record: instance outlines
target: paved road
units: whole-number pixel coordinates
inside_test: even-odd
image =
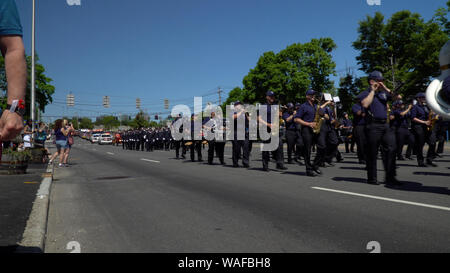
[[[34,201],[42,179],[42,174],[45,172],[47,165],[41,164],[30,164],[27,170],[27,174],[19,175],[0,175],[0,253],[7,252],[13,252],[16,248],[18,244],[23,238],[22,236],[24,232]]]
[[[369,252],[366,248],[369,241],[380,242],[382,252],[450,252],[450,155],[438,160],[439,168],[417,168],[414,161],[401,161],[398,178],[406,183],[403,187],[396,189],[365,184],[366,172],[356,163],[355,154],[348,155],[345,161],[331,168],[324,169],[325,174],[319,178],[304,177],[304,166],[288,165],[289,170],[281,172],[274,170],[268,173],[262,172],[259,152],[252,155],[251,170],[179,160],[174,160],[174,152],[156,151],[151,153],[132,151],[123,151],[121,147],[101,146],[77,140],[71,155],[73,165],[68,168],[57,169],[52,190],[46,246],[46,252],[70,252],[66,248],[68,242],[75,241],[81,245],[81,252]],[[381,162],[379,162],[379,177],[383,177]],[[227,147],[226,156],[232,154]]]

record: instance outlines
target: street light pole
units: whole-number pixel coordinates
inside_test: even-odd
[[[32,131],[36,130],[35,129],[35,0],[32,0],[33,7],[32,8],[32,41],[31,52],[32,61],[31,68],[31,113],[32,127]]]

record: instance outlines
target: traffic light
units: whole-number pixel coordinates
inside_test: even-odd
[[[68,94],[70,95],[67,95],[66,99],[66,103],[68,107],[73,107],[75,104],[75,98],[73,94]]]
[[[164,101],[164,107],[165,109],[169,109],[169,101],[170,100],[166,99]]]
[[[158,120],[159,116],[158,118],[158,115],[155,115],[155,120]]]
[[[136,100],[136,108],[139,109],[141,108],[141,101],[138,97]]]
[[[103,107],[105,108],[109,108],[110,106],[110,101],[109,96],[104,96],[103,99]]]

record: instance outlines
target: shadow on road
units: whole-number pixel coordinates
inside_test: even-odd
[[[415,172],[412,174],[417,175],[421,175],[430,176],[428,175],[435,176],[450,176],[450,173],[446,173],[434,172]]]
[[[297,175],[306,176],[306,172],[283,172],[282,174]]]
[[[450,195],[450,191],[449,189],[444,187],[428,186],[424,186],[423,184],[416,182],[411,182],[401,181],[405,184],[404,185],[400,187],[394,187],[387,185],[384,187],[396,190],[404,191],[425,192],[439,194]]]
[[[349,170],[364,170],[365,172],[366,168],[364,167],[340,167],[340,169]]]
[[[337,181],[351,182],[362,183],[367,183],[367,180],[364,178],[347,177],[333,177],[332,180]]]

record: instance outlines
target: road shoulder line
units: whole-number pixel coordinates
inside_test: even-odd
[[[398,199],[388,198],[378,196],[363,194],[356,193],[352,192],[337,190],[319,187],[312,187],[312,189],[320,190],[325,191],[338,193],[362,197],[386,201],[411,205],[424,207],[442,210],[446,211],[450,211],[450,207],[446,207],[416,202],[407,201]]]
[[[22,240],[19,244],[16,252],[44,252],[47,226],[49,204],[51,187],[53,179],[54,166],[52,165],[47,167],[47,169],[36,196],[36,198],[33,204],[32,210],[28,219]]]

